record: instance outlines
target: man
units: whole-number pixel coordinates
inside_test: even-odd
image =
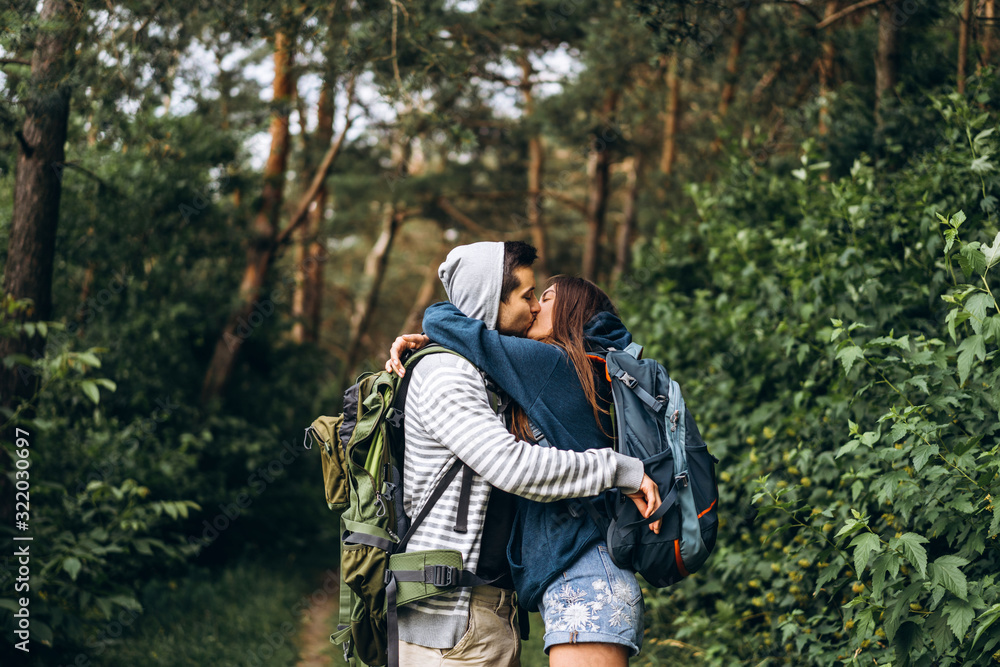
[[[399,608],[400,665],[519,665],[520,645],[514,614],[512,583],[505,554],[514,510],[505,492],[540,501],[593,496],[613,487],[622,488],[649,515],[660,503],[657,486],[644,474],[641,461],[602,448],[575,453],[522,442],[509,433],[491,407],[483,376],[472,364],[452,354],[430,355],[413,368],[405,406],[404,508],[410,517],[419,512],[437,484],[457,458],[474,470],[464,532],[455,529],[461,521],[461,475],[450,484],[408,543],[407,552],[438,549],[458,549],[462,554],[465,568],[486,579],[499,578],[491,585],[458,589]],[[524,336],[539,310],[531,266],[537,256],[533,247],[520,242],[470,244],[453,249],[438,271],[452,304],[503,334]],[[386,367],[402,372],[401,366],[390,361]]]

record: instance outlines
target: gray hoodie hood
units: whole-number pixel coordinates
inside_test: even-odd
[[[456,247],[450,251],[447,257],[437,271],[451,303],[466,315],[483,321],[490,330],[495,329],[497,323],[503,274],[504,246],[503,242],[481,242]]]

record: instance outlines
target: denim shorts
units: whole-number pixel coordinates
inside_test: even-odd
[[[642,643],[644,605],[641,591],[634,572],[617,567],[610,558],[606,544],[602,542],[588,550],[561,575],[549,585],[539,605],[545,626],[544,649],[547,654],[552,645],[561,644],[593,642],[622,644],[630,648],[630,658],[638,654]]]

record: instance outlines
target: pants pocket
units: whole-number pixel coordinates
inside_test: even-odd
[[[639,586],[634,573],[623,569],[614,564],[605,545],[598,545],[598,552],[603,565],[612,591],[617,598],[633,607],[642,601],[642,592]]]
[[[473,643],[476,623],[475,622],[476,613],[472,605],[470,605],[469,617],[468,622],[468,627],[466,631],[455,646],[441,654],[443,658],[453,657],[459,654],[466,649],[469,645]]]

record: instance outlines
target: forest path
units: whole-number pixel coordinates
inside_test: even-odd
[[[334,595],[327,595],[322,601],[312,604],[303,614],[302,623],[297,640],[300,651],[300,657],[297,667],[327,667],[335,664],[335,657],[339,649],[330,642],[330,636],[335,627],[339,604],[338,597]]]

